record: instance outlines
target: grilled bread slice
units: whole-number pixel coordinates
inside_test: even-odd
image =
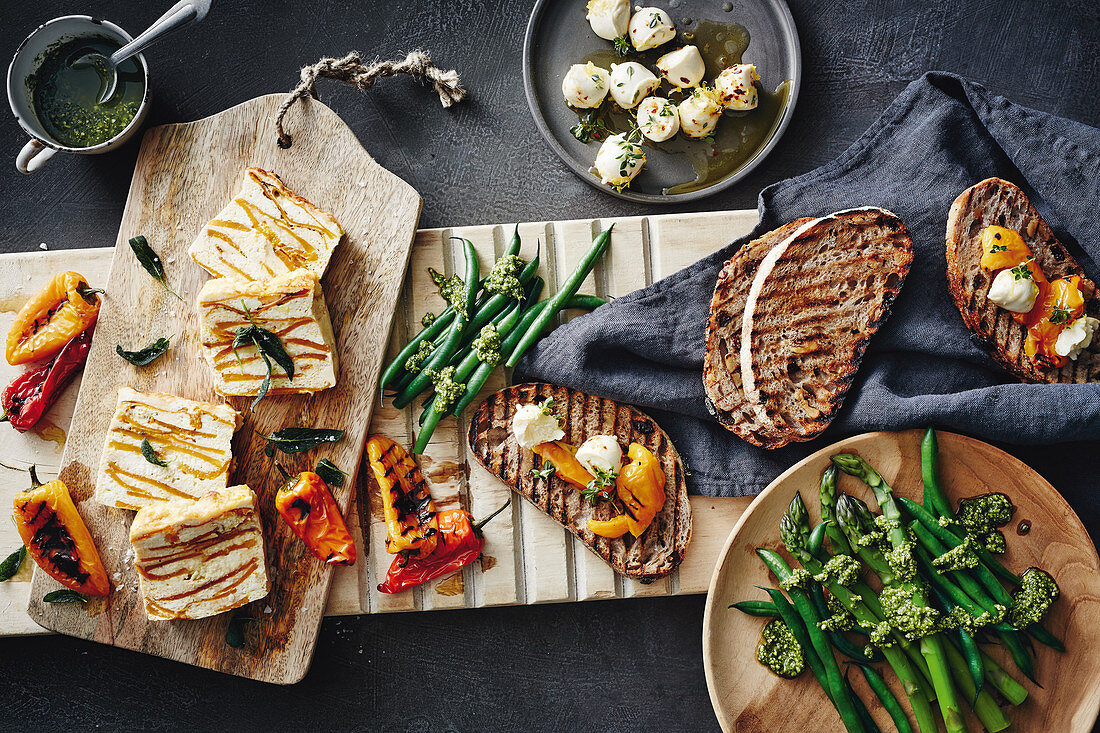
[[[507,388],[491,395],[481,404],[471,418],[468,439],[472,455],[488,470],[568,529],[619,573],[647,582],[669,574],[682,561],[691,537],[692,520],[682,461],[666,433],[649,417],[632,407],[563,387],[540,383],[528,383]],[[594,507],[584,499],[579,489],[554,475],[547,480],[537,479],[531,474],[537,458],[533,452],[519,446],[511,430],[512,419],[519,405],[541,402],[552,397],[557,403],[566,442],[579,446],[587,437],[599,434],[615,435],[622,447],[636,441],[652,452],[666,472],[665,505],[641,537],[635,539],[628,533],[621,538],[611,539],[595,535],[587,527],[588,519],[609,519],[612,510],[605,504]]]
[[[205,226],[187,251],[193,260],[215,276],[248,280],[266,279],[298,269],[308,269],[320,277],[324,274],[332,254],[344,233],[334,216],[290,190],[275,173],[259,168],[248,168],[241,187],[234,199],[212,220]]]
[[[752,436],[751,442],[758,445],[766,445],[780,440],[782,436],[758,403],[749,403],[745,399],[740,372],[740,348],[741,326],[748,290],[758,267],[769,251],[813,219],[803,218],[785,225],[743,245],[725,264],[719,276],[711,302],[706,337],[703,375],[707,408],[718,421],[730,430],[737,429]]]
[[[1027,331],[1009,312],[987,299],[994,274],[980,268],[982,249],[980,238],[982,230],[991,225],[1003,226],[1019,233],[1034,255],[1037,263],[1049,280],[1075,275],[1081,277],[1080,289],[1084,298],[1086,313],[1095,315],[1098,309],[1095,299],[1095,285],[1058,240],[1019,187],[1003,179],[989,178],[967,189],[954,200],[949,213],[946,234],[947,277],[951,294],[964,321],[973,334],[972,340],[1004,368],[1024,381],[1040,383],[1079,383],[1100,381],[1100,343],[1083,352],[1077,359],[1060,368],[1041,368],[1023,351]]]
[[[912,264],[912,243],[904,224],[894,215],[878,207],[842,211],[818,219],[797,221],[761,238],[757,251],[745,255],[745,263],[726,267],[717,284],[708,331],[709,375],[703,374],[710,399],[723,398],[723,425],[749,442],[769,449],[816,437],[835,417],[854,378],[869,340],[887,316]],[[739,330],[733,317],[725,323],[725,345],[714,330],[740,306]],[[765,243],[776,242],[756,264],[752,263]],[[737,361],[737,373],[727,365]],[[721,393],[714,386],[721,384],[727,388]],[[730,349],[737,343],[736,356]]]

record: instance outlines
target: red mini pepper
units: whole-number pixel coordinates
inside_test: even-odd
[[[3,419],[9,421],[18,432],[26,432],[34,426],[85,363],[90,349],[94,325],[69,341],[51,361],[22,374],[10,383],[0,396],[0,404],[4,411]]]
[[[385,579],[377,588],[381,592],[390,594],[402,591],[456,571],[477,560],[482,553],[485,541],[480,531],[485,524],[507,507],[507,503],[479,522],[473,523],[470,513],[461,509],[438,512],[438,542],[433,552],[425,557],[406,558],[399,554],[393,561]]]

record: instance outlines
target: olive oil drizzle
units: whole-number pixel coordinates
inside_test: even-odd
[[[726,178],[742,168],[760,152],[774,133],[789,102],[791,80],[785,80],[772,92],[758,86],[759,104],[754,110],[739,112],[725,110],[713,136],[704,140],[690,138],[681,132],[669,140],[658,144],[644,137],[640,144],[646,149],[687,157],[696,177],[665,188],[662,192],[669,195],[690,192],[705,188]],[[621,56],[610,46],[588,54],[579,63],[591,62],[610,71],[610,65],[636,60],[652,70],[660,56],[686,45],[697,45],[706,67],[704,79],[709,86],[724,68],[741,63],[750,43],[750,32],[741,24],[699,20],[692,29],[678,31],[676,39],[654,50]],[[609,96],[593,114],[590,110],[577,110],[579,121],[591,114],[593,122],[597,120],[610,131],[594,141],[598,144],[609,135],[627,133],[634,125],[634,111],[621,109]],[[663,77],[654,95],[667,97],[676,105],[691,92],[675,89]],[[681,19],[681,26],[690,25],[689,19]]]

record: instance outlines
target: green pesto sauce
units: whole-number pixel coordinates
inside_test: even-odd
[[[991,553],[1002,554],[1006,551],[1006,543],[1003,535],[998,528],[1002,527],[1010,522],[1015,509],[1010,500],[1004,493],[994,492],[960,500],[956,519],[979,544]]]
[[[524,294],[523,287],[518,278],[519,273],[525,265],[524,261],[516,255],[506,255],[497,260],[486,279],[484,286],[487,292],[503,295],[517,301],[522,299]]]
[[[96,52],[107,56],[119,47],[118,43],[105,38],[80,38],[60,43],[44,51],[41,64],[26,80],[35,113],[44,130],[53,140],[67,147],[84,148],[105,143],[123,131],[136,116],[144,95],[144,86],[140,68],[136,59],[129,59],[119,66],[117,90],[112,98],[100,105],[97,99],[104,83],[99,70],[89,66],[74,68],[70,64],[85,53]]]
[[[494,366],[499,365],[503,358],[500,350],[502,345],[501,337],[494,324],[490,323],[483,327],[478,336],[471,344],[471,348],[481,362]]]
[[[1020,585],[1013,595],[1014,602],[1008,614],[1010,623],[1018,628],[1022,628],[1039,623],[1055,600],[1059,597],[1060,591],[1056,582],[1050,574],[1038,568],[1028,568],[1022,575]]]
[[[787,79],[772,92],[758,85],[758,107],[747,111],[725,111],[712,137],[701,140],[691,138],[681,132],[669,140],[659,143],[642,138],[641,146],[687,157],[696,177],[663,189],[665,194],[676,194],[699,190],[725,179],[742,168],[758,154],[772,136],[788,104],[791,82]],[[639,52],[632,50],[623,57],[610,45],[579,60],[580,63],[592,62],[605,69],[626,61],[638,61],[656,74],[655,63],[660,56],[686,45],[697,45],[704,60],[706,71],[704,78],[709,87],[724,68],[741,63],[750,42],[749,31],[741,24],[700,20],[691,31],[678,31],[675,39],[654,50]],[[609,96],[598,109],[596,116],[607,131],[600,138],[630,130],[634,121],[634,111],[620,109]],[[668,98],[676,105],[692,91],[678,91],[662,78],[660,85],[652,94]],[[579,120],[588,119],[590,110],[578,110]]]
[[[803,671],[805,662],[803,649],[788,626],[780,619],[773,619],[763,627],[759,644],[756,651],[756,659],[776,675],[788,679],[796,677]]]
[[[436,402],[434,409],[439,412],[449,410],[465,392],[466,384],[454,381],[456,368],[452,365],[440,370],[429,369],[424,372],[431,380],[436,392]]]

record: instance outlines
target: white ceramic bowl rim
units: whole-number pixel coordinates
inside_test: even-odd
[[[65,152],[87,153],[104,150],[130,134],[135,125],[140,124],[149,101],[149,78],[148,67],[143,54],[136,54],[133,58],[137,59],[141,67],[144,84],[143,98],[138,110],[129,124],[110,139],[96,145],[87,147],[72,147],[63,145],[46,134],[39,124],[30,100],[25,100],[23,107],[16,102],[18,97],[22,102],[26,92],[25,78],[41,64],[37,58],[41,51],[59,41],[83,37],[108,36],[123,44],[133,40],[132,36],[119,26],[109,21],[85,15],[68,15],[55,18],[41,25],[26,37],[16,50],[9,65],[7,75],[7,92],[10,108],[18,123],[26,133],[46,147]],[[32,59],[22,64],[29,45],[45,34],[45,41]],[[17,64],[27,71],[17,74]],[[53,36],[46,35],[43,31],[53,31]]]

